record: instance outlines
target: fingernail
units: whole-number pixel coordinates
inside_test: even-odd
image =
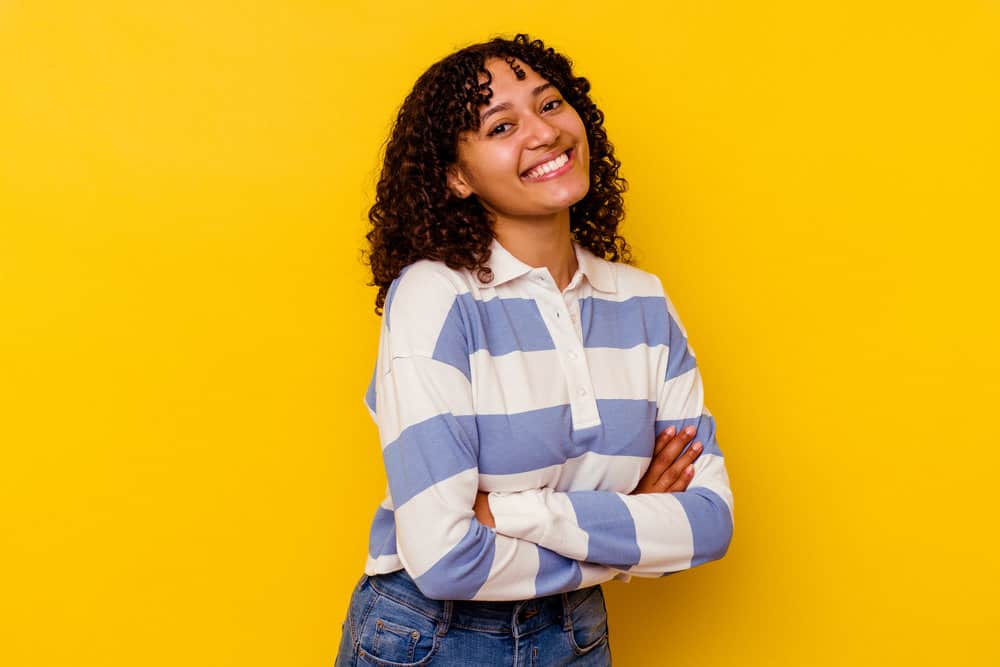
[[[666,435],[669,437],[675,436],[674,435],[676,431],[675,426],[671,426],[666,429]]]
[[[684,432],[688,435],[694,435],[696,431],[696,428],[692,425],[688,425],[684,430]]]
[[[702,448],[702,444],[699,442],[697,442],[692,445],[692,448],[696,451],[700,451]]]
[[[693,465],[689,465],[686,470],[686,474],[688,475],[692,475],[693,473]]]

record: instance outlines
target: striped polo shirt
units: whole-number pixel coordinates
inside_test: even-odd
[[[723,557],[733,533],[732,494],[712,415],[704,405],[702,380],[683,326],[658,277],[632,266],[606,261],[574,242],[579,269],[561,292],[546,267],[534,268],[520,261],[494,239],[489,264],[494,280],[480,283],[475,272],[424,259],[408,266],[387,290],[375,370],[365,400],[379,431],[388,489],[371,525],[365,574],[375,575],[405,568],[425,595],[433,599],[518,600],[569,591],[617,578],[658,577]],[[678,430],[692,423],[704,448],[694,464],[694,476],[685,492],[630,495],[651,461],[656,434],[673,424]],[[480,524],[472,510],[478,489],[488,492],[496,529]]]

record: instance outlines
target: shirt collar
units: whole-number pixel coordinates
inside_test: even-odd
[[[573,245],[580,271],[595,289],[604,292],[616,292],[616,278],[613,266],[608,262],[598,257],[574,240]],[[491,253],[487,266],[492,270],[493,280],[487,284],[494,287],[524,275],[535,269],[515,257],[494,237],[490,246]]]
[[[574,247],[580,271],[586,276],[592,287],[602,292],[612,293],[616,291],[616,272],[612,263],[598,257],[584,247],[574,241]]]

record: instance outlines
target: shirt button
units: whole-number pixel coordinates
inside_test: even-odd
[[[586,396],[587,394],[587,390],[582,387],[578,389],[578,395],[582,397]]]
[[[571,350],[568,354],[569,358],[573,360],[577,359],[578,356],[576,352]]]

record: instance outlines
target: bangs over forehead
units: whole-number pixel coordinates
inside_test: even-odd
[[[488,106],[494,94],[492,87],[493,76],[487,67],[488,62],[503,61],[514,73],[518,80],[524,80],[527,75],[524,68],[531,66],[522,63],[514,56],[501,52],[492,53],[485,51],[471,53],[474,71],[461,82],[461,89],[465,92],[464,107],[467,112],[459,126],[459,130],[480,130],[481,112],[483,108]]]

